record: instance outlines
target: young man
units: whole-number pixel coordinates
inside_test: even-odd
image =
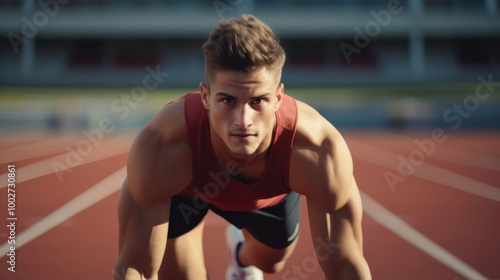
[[[222,21],[203,46],[205,61],[206,83],[200,83],[200,93],[192,93],[165,106],[138,135],[131,148],[128,161],[128,175],[123,185],[119,202],[119,256],[115,269],[115,279],[208,279],[204,262],[202,246],[203,218],[209,209],[234,224],[226,230],[226,239],[233,259],[226,273],[226,279],[263,279],[263,272],[274,273],[280,271],[293,251],[298,239],[300,204],[300,194],[306,197],[314,248],[327,244],[335,251],[316,250],[317,257],[326,279],[371,279],[369,268],[363,254],[361,221],[362,209],[358,188],[353,177],[352,159],[346,144],[337,130],[311,107],[286,95],[280,82],[285,53],[270,28],[253,16],[245,15],[240,18]]]

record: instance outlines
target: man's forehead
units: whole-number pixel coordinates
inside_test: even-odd
[[[215,97],[220,97],[236,99],[249,99],[247,98],[254,99],[258,99],[267,97],[271,95],[273,95],[273,93],[269,92],[259,93],[261,92],[243,92],[229,93],[221,91],[214,93]]]
[[[265,68],[262,68],[252,72],[247,72],[235,70],[220,70],[215,73],[215,82],[228,82],[235,81],[249,83],[259,83],[274,82],[276,77],[276,71],[271,71]]]

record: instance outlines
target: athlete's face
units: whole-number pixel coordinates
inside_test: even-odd
[[[264,68],[251,73],[237,71],[219,71],[210,85],[200,84],[200,89],[205,106],[209,111],[209,117],[214,148],[218,150],[227,148],[233,158],[244,159],[255,153],[260,153],[266,150],[270,145],[275,124],[275,113],[279,107],[284,89],[283,83],[279,83],[279,75]]]

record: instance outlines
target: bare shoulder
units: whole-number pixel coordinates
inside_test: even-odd
[[[290,185],[292,189],[323,205],[329,205],[335,208],[342,206],[346,201],[352,181],[352,158],[346,143],[339,131],[313,108],[303,102],[297,101],[298,115],[296,134],[293,145],[290,166]]]
[[[180,99],[162,108],[153,118],[138,134],[132,145],[129,154],[127,168],[127,179],[130,190],[135,199],[141,203],[146,205],[155,204],[169,198],[183,189],[188,185],[191,180],[192,172],[192,154],[189,142],[188,131],[184,119],[184,100]]]

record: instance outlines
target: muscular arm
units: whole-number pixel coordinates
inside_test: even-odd
[[[297,131],[290,164],[290,185],[293,190],[306,196],[313,244],[319,262],[327,280],[371,279],[370,271],[363,254],[361,219],[362,215],[362,207],[358,188],[353,176],[353,167],[352,158],[346,143],[340,134],[333,126],[310,107],[302,103],[298,103],[299,115],[297,126]]]
[[[175,121],[184,118],[183,102],[176,102],[163,109],[137,136],[130,150],[127,165],[127,178],[124,183],[120,194],[118,210],[119,222],[119,254],[114,273],[114,280],[130,280],[157,279],[166,247],[169,222],[171,197],[179,192],[187,186],[191,179],[191,152],[187,137],[187,131],[183,122]]]

